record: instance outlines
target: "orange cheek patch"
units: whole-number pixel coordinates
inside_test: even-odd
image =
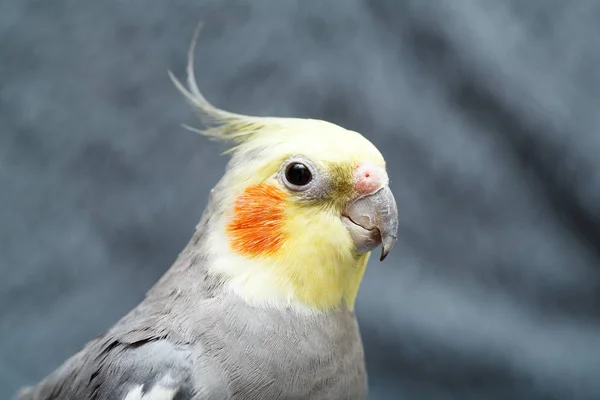
[[[274,254],[282,246],[285,237],[283,229],[285,201],[287,194],[273,185],[260,184],[248,188],[235,200],[233,217],[226,227],[232,248],[239,253],[249,256],[261,256]]]

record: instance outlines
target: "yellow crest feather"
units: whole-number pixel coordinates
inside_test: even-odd
[[[276,130],[281,126],[276,122],[282,118],[248,116],[234,113],[217,108],[208,102],[198,87],[194,71],[194,50],[203,24],[199,24],[192,39],[188,52],[188,60],[186,69],[187,79],[187,88],[175,77],[172,71],[168,71],[169,76],[176,87],[184,96],[188,102],[198,113],[202,122],[207,127],[203,130],[185,125],[182,125],[187,129],[207,137],[210,139],[231,142],[235,144],[228,152],[235,150],[236,146],[241,144],[250,139],[255,133],[268,127]]]

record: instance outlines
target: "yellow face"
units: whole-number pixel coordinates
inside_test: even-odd
[[[230,254],[220,260],[219,269],[230,277],[237,292],[250,301],[286,304],[297,303],[311,310],[326,310],[345,304],[352,309],[369,254],[358,252],[352,237],[343,221],[343,213],[348,204],[362,195],[365,187],[372,191],[387,184],[384,159],[376,148],[361,135],[322,121],[285,119],[258,130],[251,140],[237,148],[227,179],[228,195],[225,208],[223,232]]]

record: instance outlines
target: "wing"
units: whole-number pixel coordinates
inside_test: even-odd
[[[202,274],[204,270],[200,265],[205,261],[194,251],[187,252],[183,250],[174,265],[148,293],[145,300],[121,320],[106,334],[92,341],[36,386],[24,389],[17,395],[16,400],[193,400],[205,399],[217,400],[230,398],[227,385],[213,359],[202,346],[199,339],[207,330],[214,329],[214,321],[207,322],[204,318],[222,315],[220,301],[211,293],[220,287],[217,278],[194,275],[190,278],[181,275],[182,271],[193,274]],[[201,240],[203,230],[199,228],[192,242]],[[206,223],[208,212],[202,219],[201,224]],[[186,297],[194,300],[183,301]],[[193,264],[195,268],[187,268]]]
[[[133,337],[121,338],[100,338],[92,342],[88,346],[65,362],[62,366],[35,387],[24,389],[17,396],[17,400],[62,400],[79,399],[102,400],[171,400],[222,399],[228,398],[226,387],[220,376],[207,360],[201,357],[202,352],[193,346],[185,344],[176,344],[169,340],[150,337],[144,337],[137,332],[132,332]]]

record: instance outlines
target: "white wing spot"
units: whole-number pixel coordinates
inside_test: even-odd
[[[175,388],[167,388],[159,385],[155,385],[152,389],[144,394],[142,392],[143,385],[139,385],[129,391],[124,399],[125,400],[172,400],[174,397],[177,391]]]
[[[142,385],[138,385],[133,389],[125,396],[124,400],[141,400],[142,398],[142,390],[143,386]]]

